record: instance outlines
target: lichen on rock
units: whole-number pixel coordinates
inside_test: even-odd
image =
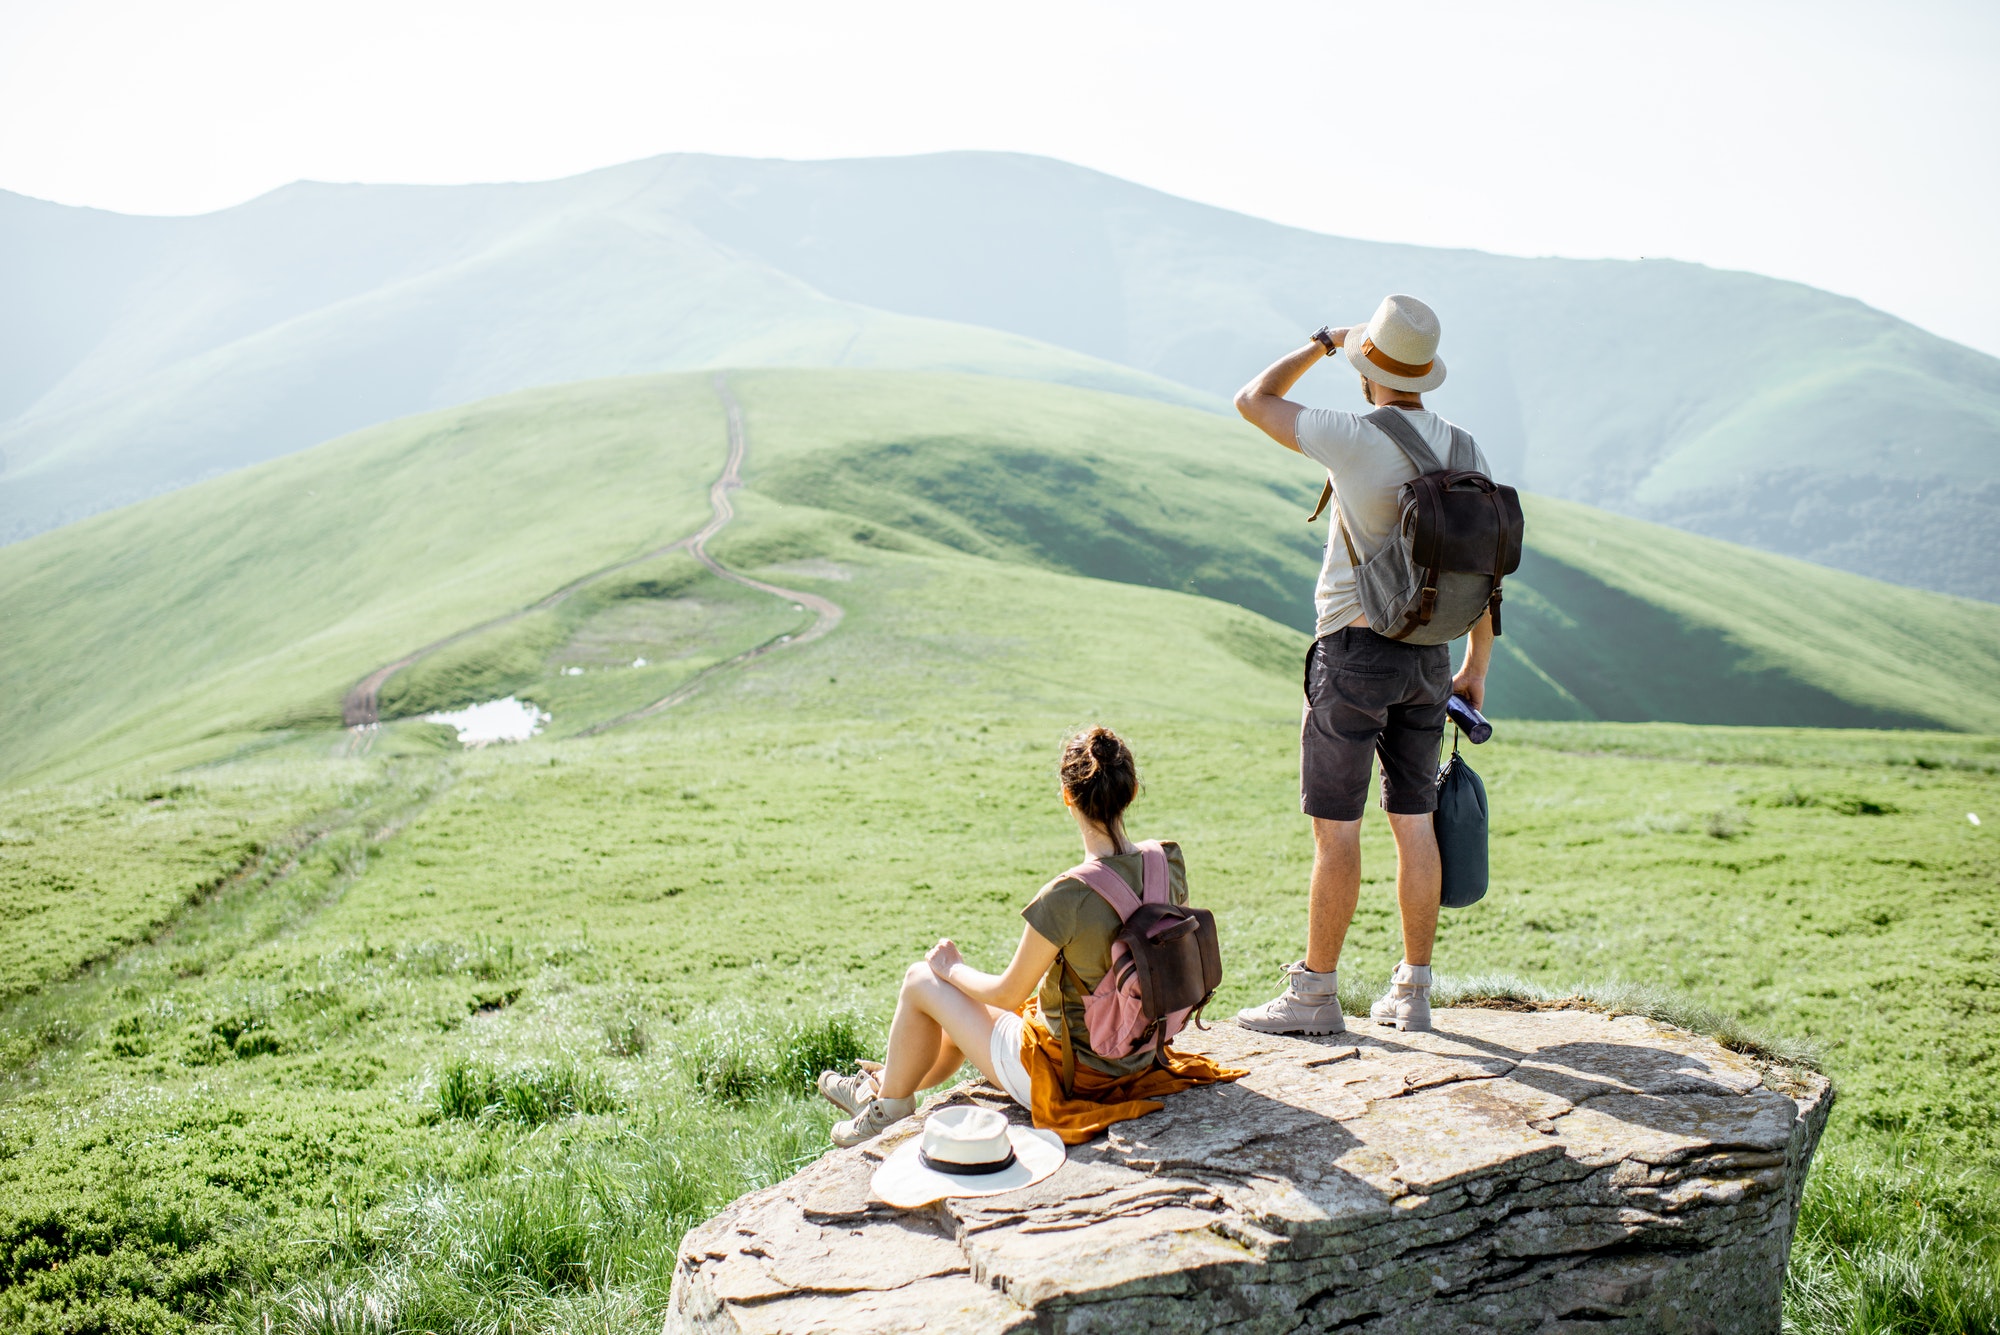
[[[920,1124],[913,1118],[870,1145],[831,1153],[786,1181],[742,1198],[682,1241],[666,1332],[1059,1332],[1347,1330],[1361,1332],[1775,1332],[1799,1192],[1833,1095],[1823,1077],[1794,1071],[1772,1080],[1757,1060],[1641,1017],[1568,1010],[1532,1012],[1440,1010],[1434,1034],[1407,1034],[1357,1021],[1335,1039],[1276,1038],[1222,1025],[1179,1041],[1250,1072],[1239,1082],[1190,1091],[1072,1152],[1056,1175],[1023,1191],[899,1212],[869,1197],[873,1168]],[[1026,1115],[981,1083],[931,1101],[977,1101]]]

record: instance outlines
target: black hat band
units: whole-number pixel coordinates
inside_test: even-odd
[[[996,1173],[1014,1165],[1017,1160],[1011,1145],[1004,1160],[981,1163],[966,1163],[935,1159],[919,1148],[918,1157],[923,1166],[935,1171],[956,1176],[984,1175]]]

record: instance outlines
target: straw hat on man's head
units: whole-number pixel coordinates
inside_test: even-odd
[[[1420,393],[1434,389],[1446,379],[1446,367],[1437,354],[1441,328],[1435,312],[1426,303],[1407,295],[1386,296],[1367,325],[1350,328],[1341,348],[1361,376],[1392,389]]]

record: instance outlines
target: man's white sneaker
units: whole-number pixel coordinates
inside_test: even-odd
[[[850,1117],[858,1115],[866,1103],[877,1095],[873,1073],[866,1071],[844,1076],[831,1071],[822,1071],[817,1080],[817,1088],[824,1098]]]
[[[1376,1024],[1390,1025],[1401,1031],[1428,1032],[1432,1029],[1430,1003],[1432,974],[1430,966],[1414,966],[1401,962],[1393,973],[1390,990],[1371,1008],[1371,1018]]]
[[[1344,1032],[1345,1024],[1337,993],[1337,970],[1321,973],[1310,971],[1301,962],[1284,966],[1288,981],[1285,991],[1272,1001],[1238,1011],[1238,1025],[1258,1032],[1292,1035],[1330,1035]]]
[[[844,1148],[853,1147],[874,1138],[893,1124],[914,1114],[917,1100],[913,1097],[895,1099],[872,1097],[853,1118],[838,1123],[832,1128],[831,1137],[835,1145]]]

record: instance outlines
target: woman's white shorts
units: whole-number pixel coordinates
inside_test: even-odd
[[[1002,1088],[1017,1104],[1032,1110],[1032,1085],[1022,1058],[1023,1018],[1019,1013],[1007,1012],[996,1018],[990,1041],[990,1056]]]

